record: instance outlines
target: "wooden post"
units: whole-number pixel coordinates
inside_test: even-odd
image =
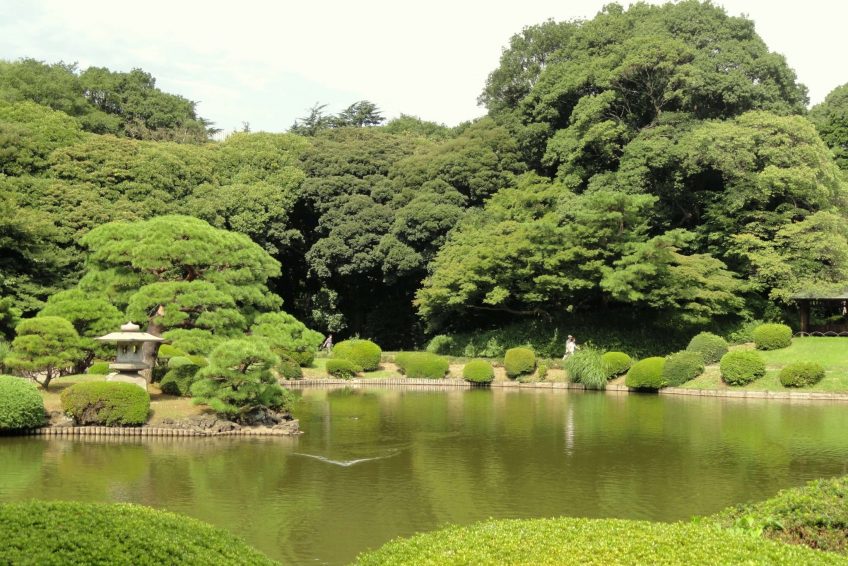
[[[810,311],[810,299],[799,299],[798,301],[800,312],[800,329],[802,334],[809,333]]]

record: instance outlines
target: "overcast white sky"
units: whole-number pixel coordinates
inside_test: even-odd
[[[119,0],[0,0],[0,59],[31,57],[50,62],[78,62],[82,68],[93,65],[126,71],[138,66],[154,75],[160,88],[199,102],[198,113],[229,131],[248,121],[253,130],[284,131],[315,102],[327,103],[329,111],[337,111],[362,98],[376,103],[388,118],[404,113],[452,125],[484,114],[475,102],[489,72],[497,66],[502,47],[525,26],[545,21],[593,17],[608,0],[523,0],[501,4],[488,1],[434,0],[423,2],[364,0],[257,1],[224,2],[220,7],[209,1],[152,0],[127,2]],[[785,55],[803,83],[809,87],[811,103],[820,102],[834,87],[848,82],[845,55],[848,51],[848,2],[819,0],[777,2],[773,0],[717,0],[732,15],[748,14],[771,49]]]

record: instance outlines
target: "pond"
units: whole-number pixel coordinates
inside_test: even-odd
[[[369,387],[361,389],[305,389],[297,409],[305,434],[297,438],[197,439],[47,439],[36,437],[0,437],[0,501],[55,499],[134,502],[183,513],[233,531],[264,552],[286,564],[346,564],[362,551],[378,546],[392,538],[437,528],[447,523],[468,523],[489,518],[568,516],[677,520],[714,512],[734,503],[767,498],[782,488],[800,485],[811,479],[848,473],[848,408],[847,404],[618,394],[547,390],[473,390],[423,391]]]

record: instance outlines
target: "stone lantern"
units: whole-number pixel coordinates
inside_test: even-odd
[[[150,365],[143,361],[143,345],[148,342],[164,342],[162,338],[140,331],[140,327],[132,322],[128,322],[120,327],[120,332],[114,332],[94,339],[103,342],[117,342],[117,353],[115,361],[108,366],[113,372],[107,377],[107,381],[117,381],[133,383],[147,391],[147,380],[139,373],[143,370],[150,369]]]

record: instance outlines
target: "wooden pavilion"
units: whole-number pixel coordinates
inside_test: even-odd
[[[799,307],[800,321],[800,335],[824,335],[833,336],[848,335],[848,291],[825,294],[799,294],[791,297]],[[832,313],[831,320],[825,323],[812,324],[811,313],[813,309]],[[837,314],[841,319],[837,319]]]

